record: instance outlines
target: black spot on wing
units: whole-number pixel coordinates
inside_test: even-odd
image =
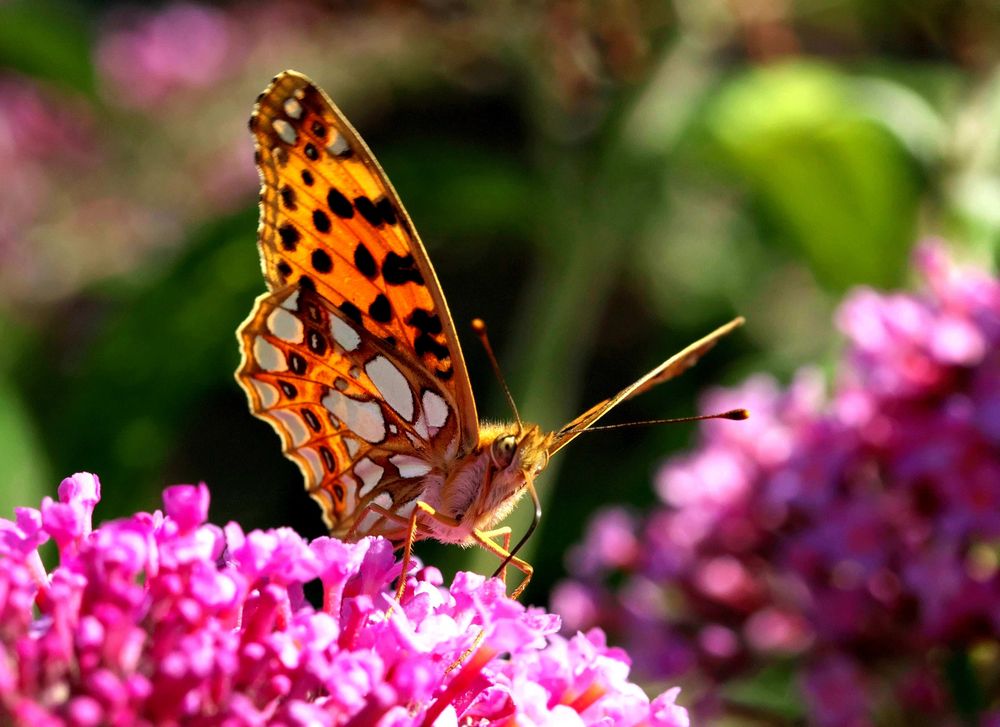
[[[392,318],[392,310],[388,299],[384,294],[380,293],[369,306],[369,314],[374,321],[381,323],[388,323]]]
[[[312,411],[308,409],[302,409],[302,416],[311,430],[317,433],[320,431],[321,425],[318,419]]]
[[[280,191],[280,196],[284,207],[288,210],[293,211],[297,209],[295,192],[293,188],[286,184],[282,188]]]
[[[331,211],[336,215],[342,219],[348,219],[354,216],[354,209],[349,200],[337,189],[331,188],[327,195],[327,203]]]
[[[442,332],[442,325],[439,316],[431,311],[420,308],[416,308],[406,317],[405,322],[422,333],[429,334],[438,334]]]
[[[316,161],[319,156],[318,151],[314,144],[310,142],[305,145],[304,149],[304,153],[307,158],[312,161]]]
[[[331,228],[331,222],[329,216],[322,210],[317,209],[313,211],[312,217],[314,226],[318,232],[325,233],[329,232]]]
[[[450,353],[447,347],[430,335],[425,333],[422,333],[414,339],[414,349],[419,355],[430,354],[440,361],[448,358]]]
[[[359,308],[349,301],[345,301],[338,306],[340,310],[345,316],[356,324],[361,326],[362,320],[362,314]]]
[[[375,206],[380,215],[385,222],[390,225],[395,225],[398,219],[395,208],[391,201],[386,197],[383,196],[375,202]]]
[[[333,267],[333,262],[329,254],[324,249],[315,249],[311,255],[311,262],[314,269],[321,274],[330,273]]]
[[[288,222],[278,228],[278,233],[281,240],[282,246],[285,250],[294,251],[296,247],[297,243],[300,239],[300,234],[296,228]]]
[[[318,356],[324,355],[328,347],[326,339],[324,335],[315,329],[309,329],[306,338],[307,344],[311,352],[312,352]]]
[[[287,364],[289,369],[298,375],[302,375],[306,373],[308,366],[305,358],[296,352],[290,350],[287,355]]]
[[[354,206],[362,217],[371,225],[375,227],[379,227],[383,225],[384,221],[375,206],[369,198],[365,196],[359,196],[354,199]]]
[[[378,267],[374,258],[363,242],[359,242],[354,253],[354,260],[356,268],[366,277],[373,280],[378,274]]]
[[[391,250],[386,256],[382,266],[382,276],[389,285],[401,285],[408,282],[413,282],[423,286],[424,281],[412,255],[401,256]]]

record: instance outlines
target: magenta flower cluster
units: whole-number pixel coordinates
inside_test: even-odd
[[[571,556],[571,569],[578,577],[559,586],[552,601],[570,630],[602,624],[631,651],[638,673],[650,678],[699,675],[704,688],[698,703],[706,712],[745,709],[721,684],[790,660],[801,666],[798,687],[812,722],[823,725],[899,724],[914,717],[918,723],[953,724],[959,715],[1000,718],[1000,692],[995,686],[1000,662],[1000,282],[984,272],[955,265],[938,244],[920,247],[915,261],[926,286],[921,293],[886,294],[863,288],[848,296],[836,319],[848,341],[829,395],[818,371],[801,371],[786,389],[760,375],[735,390],[713,392],[704,402],[706,412],[746,406],[752,413],[747,423],[705,423],[697,449],[666,461],[654,483],[661,503],[645,514],[615,507],[596,518]]]
[[[288,529],[244,533],[234,522],[222,528],[206,523],[209,495],[206,486],[174,486],[164,490],[164,512],[142,513],[93,528],[90,520],[101,491],[96,476],[78,473],[60,484],[58,502],[45,498],[40,509],[19,508],[13,521],[0,520],[0,723],[45,727],[60,725],[381,725],[647,725],[681,727],[688,725],[687,712],[675,704],[676,688],[652,700],[628,680],[629,660],[621,650],[608,647],[600,630],[561,638],[558,617],[509,599],[500,581],[460,572],[446,591],[436,570],[424,567],[410,577],[401,602],[387,589],[401,568],[388,541],[371,537],[353,545],[325,537],[309,543]],[[47,572],[38,548],[51,539],[58,550],[59,565]],[[322,606],[315,608],[304,598],[304,585],[317,579],[322,587]]]

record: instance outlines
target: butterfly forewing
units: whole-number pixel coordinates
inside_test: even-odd
[[[321,504],[329,529],[341,537],[353,529],[358,536],[370,532],[377,519],[358,524],[371,502],[405,517],[421,492],[423,480],[455,455],[460,437],[454,400],[437,379],[349,319],[314,291],[291,285],[284,290],[261,296],[251,316],[239,330],[243,361],[237,376],[249,395],[254,413],[271,424],[282,438],[285,453],[298,464],[305,477],[307,490]]]
[[[257,149],[257,163],[262,182],[259,242],[265,278],[272,292],[294,284],[317,292],[348,320],[436,380],[455,403],[465,452],[478,444],[478,420],[462,354],[448,309],[425,251],[402,204],[371,152],[325,93],[301,74],[289,71],[278,75],[258,100],[250,122]]]
[[[248,394],[254,413],[271,423],[282,438],[286,454],[300,466],[311,494],[320,502],[328,525],[335,534],[374,532],[365,508],[372,503],[404,517],[432,475],[479,445],[479,426],[465,365],[448,309],[425,251],[401,202],[368,148],[323,91],[302,75],[288,70],[276,77],[259,98],[250,120],[261,181],[261,211],[258,242],[269,294],[261,297],[239,333],[243,358],[237,377]]]

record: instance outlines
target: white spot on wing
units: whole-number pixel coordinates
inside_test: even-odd
[[[429,432],[427,427],[425,414],[422,411],[414,423],[414,430],[421,439],[425,441],[429,440]]]
[[[411,421],[414,413],[414,404],[413,395],[407,380],[399,370],[384,356],[377,356],[365,364],[365,370],[387,404],[406,421]]]
[[[308,432],[302,420],[298,415],[286,410],[272,410],[269,414],[283,426],[284,430],[288,432],[291,438],[293,445],[298,446],[304,443],[308,440]]]
[[[416,505],[416,500],[412,500],[408,502],[397,508],[395,512],[400,516],[405,518],[409,518],[413,511]]]
[[[280,304],[282,308],[293,311],[297,310],[300,291],[296,290],[290,295]]]
[[[273,128],[281,140],[290,145],[295,143],[297,138],[297,133],[292,125],[282,119],[277,119],[273,121]]]
[[[340,482],[344,485],[345,493],[345,503],[344,507],[347,512],[353,512],[356,506],[356,498],[355,494],[357,490],[358,486],[357,480],[349,474],[344,473],[340,475]]]
[[[381,478],[384,471],[384,468],[376,464],[370,459],[366,457],[358,461],[354,468],[354,473],[362,480],[362,486],[359,492],[359,497],[364,497],[377,485]]]
[[[367,512],[358,529],[359,533],[372,533],[375,527],[386,520],[386,515],[368,508]],[[387,492],[383,492],[370,503],[370,505],[379,506],[384,509],[391,512],[392,504],[391,496]]]
[[[390,461],[399,471],[401,477],[406,478],[418,477],[426,474],[431,471],[431,466],[423,460],[409,455],[398,454],[390,457]]]
[[[378,403],[374,401],[359,401],[351,398],[336,390],[331,390],[322,400],[322,404],[332,413],[341,420],[344,425],[358,436],[368,442],[376,443],[383,441],[386,435],[385,421]]]
[[[335,138],[328,144],[326,148],[329,153],[335,156],[340,156],[350,149],[345,137],[341,134],[336,134]]]
[[[285,113],[292,119],[299,119],[302,114],[302,105],[294,98],[287,98],[283,105]]]
[[[284,308],[280,307],[274,309],[267,319],[267,327],[275,336],[289,342],[297,343],[303,340],[304,329],[302,322]]]
[[[254,379],[249,379],[250,383],[256,392],[260,400],[262,408],[266,409],[272,407],[278,402],[280,397],[277,388],[268,383]]]
[[[360,449],[360,444],[355,438],[348,436],[344,436],[343,441],[350,457],[353,459]]]
[[[331,332],[337,344],[341,346],[345,351],[353,351],[357,349],[360,344],[361,339],[359,334],[347,323],[335,315],[330,315],[330,324]]]
[[[445,400],[436,392],[429,390],[424,390],[422,397],[422,405],[426,418],[427,423],[430,427],[439,428],[443,427],[447,420],[449,412],[449,408]]]
[[[287,370],[287,363],[280,350],[271,344],[262,337],[259,336],[254,340],[253,349],[254,358],[262,369],[266,371],[273,372],[283,371]]]
[[[314,449],[308,448],[303,448],[298,451],[306,461],[311,471],[311,475],[310,482],[317,484],[322,482],[324,475],[322,466],[319,455]]]

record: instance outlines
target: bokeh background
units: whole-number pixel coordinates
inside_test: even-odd
[[[1000,6],[989,0],[735,0],[492,2],[103,3],[62,0],[7,0],[0,9],[0,507],[35,503],[69,473],[87,469],[102,477],[102,518],[156,507],[165,484],[204,481],[212,488],[212,520],[321,534],[320,516],[269,426],[251,417],[232,375],[238,360],[234,331],[264,287],[255,246],[257,180],[246,122],[255,97],[282,68],[304,71],[328,91],[374,150],[421,231],[462,336],[482,416],[507,419],[509,411],[467,321],[484,317],[523,416],[553,429],[737,313],[749,323],[685,376],[622,407],[608,422],[695,414],[699,391],[765,371],[786,382],[803,363],[831,367],[842,344],[832,322],[836,305],[853,286],[908,287],[911,250],[924,236],[944,236],[956,257],[990,267],[1000,238]],[[663,458],[691,444],[696,427],[677,425],[587,434],[558,456],[539,483],[547,514],[526,552],[537,572],[525,599],[543,605],[566,570],[565,555],[597,508],[628,502],[640,511],[657,499],[651,484]],[[459,567],[491,568],[478,555],[422,543],[419,554],[448,573]]]

